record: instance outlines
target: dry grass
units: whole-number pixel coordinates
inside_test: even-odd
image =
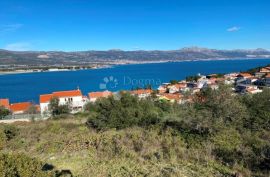
[[[225,176],[231,172],[231,170],[219,164],[212,159],[205,160],[204,155],[207,152],[201,152],[197,151],[197,155],[190,152],[181,137],[172,130],[161,131],[157,128],[146,129],[135,127],[118,131],[112,130],[101,132],[90,130],[85,126],[83,119],[65,119],[61,120],[51,120],[42,122],[22,123],[14,124],[19,130],[19,134],[13,140],[8,141],[4,150],[8,152],[23,152],[30,156],[35,157],[54,165],[58,169],[70,169],[75,176],[113,176],[117,177],[122,176],[213,176]]]

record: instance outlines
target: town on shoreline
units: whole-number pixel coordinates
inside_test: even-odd
[[[264,88],[270,88],[270,65],[267,66],[253,69],[246,72],[242,72],[223,74],[210,74],[205,76],[200,74],[188,77],[184,80],[179,81],[173,80],[168,83],[164,83],[159,86],[157,90],[153,90],[150,86],[146,88],[140,88],[128,91],[120,91],[122,92],[126,92],[138,97],[140,99],[145,99],[149,97],[154,97],[159,100],[179,104],[192,103],[195,95],[204,89],[209,88],[213,90],[219,89],[220,84],[230,85],[235,94],[254,94],[262,92]],[[49,107],[50,103],[53,98],[59,98],[59,105],[68,105],[72,114],[82,111],[85,105],[90,102],[94,103],[99,99],[117,95],[121,92],[112,92],[107,90],[96,92],[91,92],[86,96],[83,95],[79,88],[75,90],[59,91],[51,93],[40,95],[39,104],[37,105],[30,102],[10,103],[8,98],[0,98],[0,108],[3,107],[11,113],[9,116],[0,118],[1,119],[9,118],[13,119],[22,115],[33,113],[40,115],[41,118],[50,116]]]
[[[204,61],[211,61],[232,60],[250,60],[269,59],[267,58],[257,58],[252,57],[248,58],[218,58],[199,59],[201,60],[195,59],[187,59],[179,61],[171,60],[156,60],[144,61],[122,60],[111,62],[107,62],[106,64],[102,63],[87,64],[67,65],[36,65],[0,65],[0,76],[2,75],[17,74],[32,73],[49,72],[54,72],[71,71],[86,70],[99,69],[110,68],[115,66],[124,65],[129,65],[152,64],[160,63],[179,62],[183,62]]]

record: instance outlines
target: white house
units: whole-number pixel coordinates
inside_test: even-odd
[[[148,97],[152,95],[151,94],[153,91],[150,89],[140,89],[131,91],[130,90],[130,94],[136,96],[138,96],[138,98],[143,99]]]
[[[59,105],[69,105],[71,109],[71,112],[74,113],[78,112],[82,110],[87,101],[83,96],[80,90],[78,89],[79,90],[64,91],[54,92],[51,94],[40,95],[40,108],[41,114],[45,114],[48,113],[49,109],[49,104],[51,99],[55,97],[59,99]]]

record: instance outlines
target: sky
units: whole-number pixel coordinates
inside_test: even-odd
[[[173,50],[185,47],[196,46],[219,49],[248,49],[261,48],[270,49],[270,0],[0,0],[0,49],[23,51],[28,50],[38,50],[42,51],[55,50],[67,51],[100,50],[118,49],[127,50]]]

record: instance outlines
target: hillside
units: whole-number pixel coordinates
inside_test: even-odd
[[[36,176],[63,176],[64,173],[76,176],[153,176],[218,177],[246,177],[250,176],[259,177],[268,177],[270,173],[270,144],[269,140],[270,134],[270,116],[269,112],[270,102],[270,90],[266,89],[261,93],[254,95],[234,96],[230,87],[221,85],[218,90],[207,89],[196,96],[193,103],[181,105],[164,102],[156,101],[154,96],[145,100],[140,100],[136,97],[123,93],[116,99],[112,97],[101,99],[96,102],[87,104],[84,112],[74,115],[62,115],[56,114],[47,121],[35,121],[27,123],[17,123],[10,125],[0,124],[0,176],[9,176],[13,174],[25,177]]]
[[[254,58],[270,58],[270,51],[262,49],[248,50],[221,50],[202,48],[194,47],[189,48],[183,48],[178,50],[164,51],[142,51],[124,51],[120,50],[98,51],[83,51],[73,52],[51,51],[32,51],[18,52],[14,51],[0,50],[0,61],[1,65],[13,65],[11,64],[20,65],[56,65],[54,64],[63,65],[74,65],[97,64],[111,64],[134,62],[161,61],[174,61],[191,60],[214,59]]]
[[[57,121],[39,122],[27,124],[20,124],[14,125],[19,134],[7,143],[6,147],[8,151],[23,153],[30,157],[35,157],[42,161],[54,166],[54,170],[70,170],[74,176],[108,176],[181,176],[185,177],[196,176],[215,176],[233,173],[230,169],[213,161],[209,161],[209,164],[201,163],[199,159],[190,154],[184,142],[180,136],[174,135],[173,130],[168,129],[162,133],[156,128],[147,129],[136,127],[118,131],[113,129],[103,132],[97,132],[92,129],[89,130],[80,120],[67,119]]]

